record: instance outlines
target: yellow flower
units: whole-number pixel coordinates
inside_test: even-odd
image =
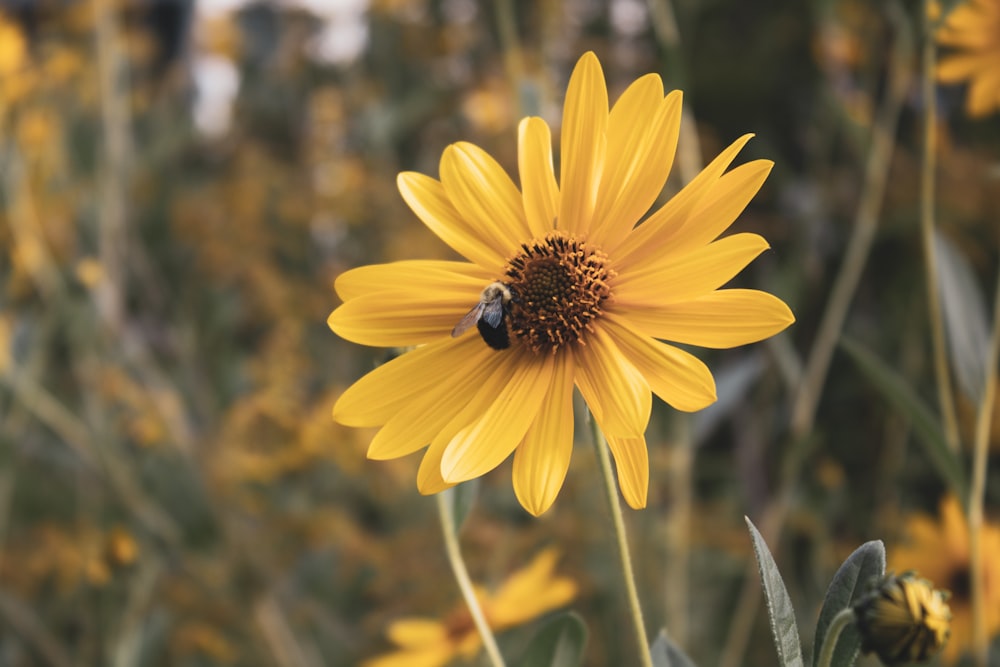
[[[399,647],[398,651],[373,658],[363,663],[363,667],[438,667],[446,664],[456,657],[472,658],[481,648],[481,639],[464,604],[454,609],[444,620],[421,618],[404,618],[392,623],[387,631],[390,640]],[[567,604],[576,596],[576,585],[571,579],[552,575],[558,555],[554,549],[546,549],[536,556],[528,566],[514,573],[492,594],[477,587],[477,596],[491,630],[499,631],[520,625]]]
[[[975,117],[984,116],[1000,108],[1000,2],[996,0],[968,0],[951,11],[942,27],[937,34],[937,40],[940,45],[954,48],[954,52],[942,59],[937,68],[937,79],[946,83],[969,82],[966,104],[968,115]]]
[[[947,643],[950,632],[951,613],[946,600],[947,594],[935,588],[930,581],[918,577],[911,571],[898,576],[891,574],[884,577],[854,606],[863,653],[877,653],[883,663],[890,665],[925,661],[939,652]]]
[[[560,184],[555,179],[549,127],[538,117],[525,118],[519,125],[518,149],[521,190],[488,154],[468,142],[447,146],[440,163],[441,181],[413,172],[400,173],[397,183],[406,202],[429,228],[468,261],[407,261],[358,268],[340,275],[334,287],[345,302],[330,315],[329,326],[344,339],[371,346],[420,346],[366,375],[346,391],[333,408],[334,419],[351,426],[381,426],[368,449],[369,459],[391,459],[428,447],[416,480],[421,493],[434,493],[492,470],[513,452],[513,487],[520,502],[531,514],[539,515],[551,505],[565,478],[573,445],[573,387],[578,389],[611,445],[624,498],[634,509],[645,506],[648,483],[648,457],[644,435],[651,409],[651,391],[679,410],[696,411],[716,401],[714,380],[708,368],[691,354],[659,340],[723,349],[760,340],[785,329],[794,319],[786,304],[770,294],[748,289],[719,289],[769,246],[762,237],[747,232],[716,240],[736,219],[764,181],[774,163],[758,159],[724,173],[751,135],[738,139],[675,196],[636,226],[659,196],[669,173],[679,132],[681,92],[664,95],[660,77],[650,74],[632,83],[609,112],[604,76],[597,58],[589,52],[580,59],[570,79],[563,112]],[[471,310],[482,336],[462,317]]]
[[[969,540],[967,523],[959,502],[954,496],[942,500],[940,507],[940,521],[919,513],[906,522],[904,542],[893,549],[891,565],[897,569],[910,568],[918,570],[921,574],[952,593],[948,603],[952,611],[951,638],[942,653],[943,662],[955,664],[963,653],[971,649],[972,623],[971,599],[969,585]],[[984,572],[984,594],[987,632],[991,637],[1000,632],[1000,560],[994,556],[1000,552],[1000,525],[986,523],[983,530],[982,545]]]

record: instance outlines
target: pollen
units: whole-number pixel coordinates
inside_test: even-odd
[[[509,327],[512,337],[535,353],[555,353],[562,345],[585,344],[585,332],[593,330],[593,322],[601,317],[604,308],[612,297],[611,283],[617,274],[608,264],[607,256],[599,249],[583,241],[555,232],[541,239],[522,244],[521,252],[508,261],[505,281],[514,296],[510,311]]]

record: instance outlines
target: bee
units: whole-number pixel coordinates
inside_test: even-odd
[[[474,325],[478,328],[480,334],[487,345],[496,350],[502,350],[510,347],[510,340],[506,321],[513,296],[509,287],[502,282],[496,281],[487,286],[481,293],[479,302],[458,322],[452,331],[452,337],[458,337]]]

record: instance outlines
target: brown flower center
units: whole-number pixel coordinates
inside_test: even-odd
[[[602,308],[612,295],[609,283],[617,274],[608,264],[607,256],[599,249],[575,238],[554,231],[542,239],[522,244],[521,252],[508,261],[505,282],[513,295],[509,317],[509,331],[514,338],[536,353],[555,353],[562,345],[571,344],[581,340],[586,330],[592,330],[592,322],[602,314]]]

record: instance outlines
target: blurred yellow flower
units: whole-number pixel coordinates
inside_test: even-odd
[[[576,596],[577,586],[571,579],[552,575],[559,554],[553,549],[546,549],[540,553],[524,568],[513,573],[493,594],[477,587],[477,595],[488,623],[493,631],[500,631],[523,624],[569,603]],[[444,620],[424,618],[404,618],[392,623],[387,630],[388,638],[399,647],[398,651],[373,658],[363,663],[363,667],[439,667],[460,656],[466,659],[474,657],[481,647],[481,639],[464,604],[454,609]]]
[[[969,580],[969,539],[967,523],[958,499],[952,496],[942,499],[938,521],[920,513],[908,519],[904,530],[905,540],[892,549],[890,567],[899,570],[912,568],[951,593],[948,603],[952,611],[951,638],[942,652],[943,662],[954,664],[971,646],[972,625]],[[982,548],[984,568],[984,592],[987,632],[991,637],[1000,632],[1000,560],[994,556],[1000,552],[1000,525],[988,523],[983,527]]]
[[[969,115],[975,117],[985,116],[1000,108],[1000,2],[996,0],[968,0],[952,10],[937,34],[937,42],[943,46],[952,47],[954,51],[942,59],[937,68],[937,78],[944,83],[968,82],[966,108]]]
[[[934,588],[933,583],[911,571],[898,575],[890,574],[882,578],[854,607],[861,640],[861,649],[865,654],[873,652],[887,665],[925,661],[940,652],[947,643],[950,633],[951,612],[946,601],[947,593]]]
[[[17,25],[8,19],[0,12],[0,78],[6,78],[16,73],[23,65],[26,59],[27,50],[25,37]]]
[[[421,493],[432,494],[491,471],[513,452],[513,486],[520,503],[538,516],[552,504],[565,478],[573,445],[573,389],[576,385],[608,440],[625,500],[635,509],[646,505],[649,466],[645,437],[653,392],[678,410],[697,411],[716,401],[711,371],[693,355],[659,340],[717,348],[739,346],[774,335],[795,320],[787,306],[771,294],[749,289],[719,289],[769,246],[761,236],[745,232],[717,240],[759,190],[773,163],[756,160],[724,173],[751,135],[740,137],[679,193],[637,226],[662,191],[673,161],[681,115],[681,92],[664,93],[660,77],[651,73],[632,83],[610,111],[602,68],[593,52],[581,57],[570,79],[563,112],[560,185],[555,178],[549,126],[537,116],[520,121],[518,149],[521,191],[493,158],[471,143],[447,146],[440,162],[441,181],[413,172],[400,173],[397,183],[406,202],[429,228],[468,261],[408,261],[357,268],[341,275],[334,286],[344,302],[327,321],[342,338],[372,346],[420,346],[363,377],[345,392],[334,407],[334,419],[351,426],[381,426],[369,448],[369,459],[392,459],[428,446],[416,479]]]

